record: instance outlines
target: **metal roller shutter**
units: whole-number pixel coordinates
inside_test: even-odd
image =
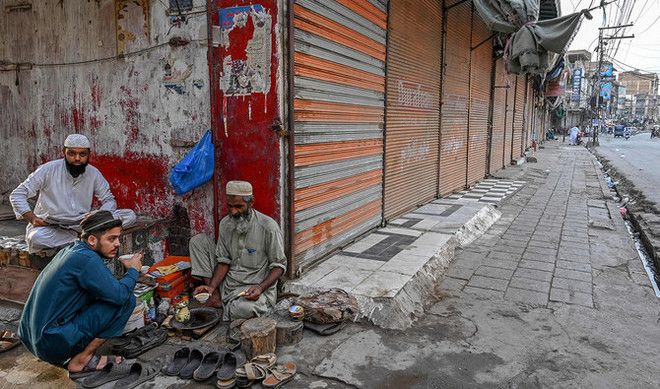
[[[450,8],[444,13],[446,28],[443,51],[445,67],[443,78],[442,89],[440,167],[439,172],[439,193],[443,195],[464,188],[466,183],[466,175],[467,153],[469,81],[470,77],[471,17],[472,11],[470,2],[464,2],[453,7],[450,3],[445,6]]]
[[[299,267],[319,258],[379,224],[382,219],[383,134],[387,13],[386,3],[382,1],[339,0],[335,1],[295,0],[294,10],[294,131],[295,147],[293,151],[294,165],[294,220],[295,224],[294,253]]]
[[[507,74],[505,70],[505,82],[507,86],[506,91],[506,120],[505,147],[504,151],[505,155],[505,166],[509,165],[513,159],[512,153],[513,137],[513,125],[514,109],[516,85],[516,80],[515,76]]]
[[[484,178],[486,174],[486,168],[488,127],[491,81],[492,57],[492,49],[491,32],[477,14],[473,11],[472,30],[472,55],[470,71],[470,86],[469,135],[467,185],[470,185]]]
[[[501,58],[496,61],[494,97],[493,102],[493,123],[491,149],[490,173],[493,173],[505,166],[506,110],[506,84],[504,62]]]
[[[437,195],[439,134],[439,103],[441,63],[441,21],[442,13],[440,2],[431,0],[399,0],[391,3],[389,18],[387,76],[387,96],[385,152],[384,214],[386,221],[433,199]]]
[[[525,77],[518,75],[515,82],[516,89],[515,94],[514,119],[512,153],[512,159],[517,160],[522,154],[522,145],[524,120],[525,100],[525,92],[526,88]]]

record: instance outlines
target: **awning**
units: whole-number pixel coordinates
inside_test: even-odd
[[[553,67],[558,55],[563,54],[567,46],[571,41],[579,26],[583,12],[576,13],[547,20],[539,20],[539,10],[538,1],[532,0],[516,0],[510,1],[486,0],[474,0],[474,4],[480,16],[492,31],[511,34],[507,43],[505,53],[506,66],[509,73],[520,74],[526,73],[543,75]]]

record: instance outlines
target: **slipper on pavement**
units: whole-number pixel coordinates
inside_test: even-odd
[[[177,376],[188,362],[190,357],[191,350],[187,347],[183,347],[175,352],[173,359],[168,365],[163,368],[163,373],[169,376]]]
[[[131,389],[151,379],[159,374],[161,369],[160,361],[157,360],[151,363],[144,363],[137,362],[132,364],[128,375],[117,381],[114,386],[115,389]]]
[[[292,380],[295,375],[297,371],[297,367],[292,361],[287,363],[273,366],[270,370],[270,374],[262,381],[262,386],[265,388],[280,388],[284,384]]]
[[[205,355],[198,368],[193,372],[193,378],[197,381],[204,381],[211,377],[216,371],[222,359],[220,358],[224,357],[224,353],[221,353],[213,351]]]
[[[192,349],[188,360],[186,364],[180,371],[178,375],[182,378],[187,379],[192,379],[194,372],[200,365],[204,357],[204,355],[200,350],[196,349]]]
[[[94,388],[102,385],[106,383],[118,380],[130,374],[130,367],[126,364],[115,364],[109,361],[105,366],[94,374],[87,377],[82,380],[81,385],[85,388]]]

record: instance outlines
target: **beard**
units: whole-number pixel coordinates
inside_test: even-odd
[[[65,163],[67,170],[72,176],[72,177],[76,178],[84,173],[87,165],[88,165],[88,162],[85,163],[80,165],[75,165],[68,162],[65,157]]]
[[[244,213],[239,214],[235,215],[232,215],[232,219],[234,223],[234,229],[239,235],[243,235],[247,234],[250,218],[250,210],[248,210]]]

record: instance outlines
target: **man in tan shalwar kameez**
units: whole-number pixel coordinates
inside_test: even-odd
[[[213,295],[209,301],[210,305],[218,305],[221,298],[223,309],[223,320],[245,319],[265,314],[275,305],[277,294],[277,282],[286,269],[286,258],[283,245],[283,236],[279,226],[273,219],[253,209],[253,193],[251,184],[244,181],[229,181],[226,186],[227,207],[230,213],[220,221],[218,240],[215,244],[210,236],[202,234],[191,237],[190,248],[192,275],[202,279],[205,284],[195,289],[194,293],[207,292]]]

